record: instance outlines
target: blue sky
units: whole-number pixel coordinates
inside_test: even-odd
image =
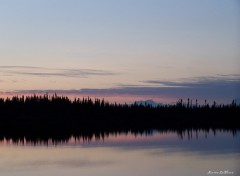
[[[159,97],[159,101],[165,101],[167,97],[176,98],[207,98],[211,100],[216,99],[223,102],[228,102],[235,98],[240,97],[239,79],[240,75],[240,49],[240,3],[236,0],[185,0],[181,1],[177,0],[91,0],[87,1],[81,0],[10,0],[0,0],[0,92],[53,91],[76,92],[93,93],[103,89],[106,94],[137,94],[136,88],[141,90],[138,94],[150,98]],[[191,88],[191,93],[183,91],[183,87]],[[218,91],[213,91],[213,87],[217,84]],[[158,89],[157,93],[152,90]]]

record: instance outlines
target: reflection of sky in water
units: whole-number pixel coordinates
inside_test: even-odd
[[[221,132],[217,132],[215,137],[212,132],[205,137],[205,132],[200,132],[197,139],[194,135],[190,140],[186,137],[182,139],[175,133],[167,133],[163,134],[155,133],[151,136],[139,135],[135,136],[130,134],[122,134],[115,137],[110,135],[103,140],[87,142],[70,140],[68,144],[53,146],[18,146],[11,144],[4,144],[0,145],[0,175],[8,176],[35,175],[39,176],[46,175],[68,175],[72,176],[83,175],[114,175],[118,176],[122,175],[157,176],[161,175],[168,176],[198,176],[207,175],[207,171],[217,171],[224,170],[233,171],[235,175],[239,175],[240,151],[239,131],[234,137],[231,133]]]
[[[198,152],[207,154],[222,153],[240,153],[240,131],[234,136],[230,133],[220,133],[218,132],[215,136],[212,132],[208,133],[208,134],[202,131],[198,133],[198,138],[195,132],[190,140],[187,136],[182,139],[179,138],[176,133],[167,133],[163,134],[155,133],[151,136],[145,136],[121,135],[119,136],[120,140],[117,138],[114,139],[112,136],[102,141],[86,143],[81,144],[81,146],[86,147],[114,147],[127,150],[134,149],[143,149],[154,148],[152,149],[160,148],[170,152],[178,151],[191,152]]]

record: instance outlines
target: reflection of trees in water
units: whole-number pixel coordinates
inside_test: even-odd
[[[149,105],[138,105],[137,103],[130,105],[111,104],[102,100],[97,99],[93,100],[89,98],[81,99],[76,99],[72,101],[66,97],[60,97],[56,95],[49,97],[47,94],[43,96],[19,97],[14,97],[11,99],[0,99],[0,140],[11,140],[17,143],[20,141],[33,143],[42,142],[48,143],[50,139],[53,143],[66,142],[72,137],[86,141],[94,139],[101,139],[110,134],[130,133],[135,134],[147,134],[151,135],[153,129],[162,132],[177,132],[180,138],[186,137],[193,138],[193,130],[197,138],[198,128],[206,131],[213,130],[213,132],[218,129],[227,130],[234,135],[240,127],[238,121],[240,110],[240,106],[234,101],[228,105],[214,103],[210,105],[205,101],[205,105],[200,105],[196,102],[193,106],[192,100],[188,100],[185,104],[182,100],[173,105],[160,105],[156,107]]]
[[[180,139],[187,139],[189,140],[194,139],[198,139],[199,136],[205,136],[205,138],[212,134],[216,135],[219,131],[221,133],[223,132],[232,134],[233,138],[237,134],[237,130],[229,129],[178,129],[174,130],[170,129],[157,129],[151,130],[147,129],[145,130],[141,129],[141,130],[131,130],[103,131],[86,131],[73,134],[68,133],[64,134],[63,133],[57,134],[42,134],[32,133],[31,135],[18,133],[14,134],[2,135],[0,137],[0,142],[8,144],[29,145],[56,145],[67,144],[72,142],[77,143],[86,143],[99,141],[103,141],[111,136],[125,135],[125,136],[129,135],[140,136],[151,136],[157,133],[163,135],[172,133],[176,133]]]

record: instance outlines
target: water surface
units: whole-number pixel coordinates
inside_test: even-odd
[[[190,176],[219,175],[240,175],[239,164],[240,166],[240,132],[233,133],[224,131],[211,132],[201,131],[191,133],[181,134],[174,132],[160,132],[154,131],[150,133],[133,134],[130,132],[126,133],[110,134],[95,137],[93,136],[91,140],[87,139],[73,137],[66,141],[56,143],[50,140],[46,142],[31,143],[25,140],[17,142],[10,139],[2,139],[0,146],[0,176],[44,176],[48,175],[55,176],[80,176],[78,175],[87,176],[134,176]]]

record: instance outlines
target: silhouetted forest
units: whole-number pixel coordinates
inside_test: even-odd
[[[53,139],[57,141],[67,140],[72,136],[89,139],[93,136],[100,136],[104,134],[127,132],[138,133],[151,132],[152,130],[165,131],[176,131],[181,135],[183,131],[194,129],[196,130],[201,129],[208,131],[221,129],[230,131],[234,133],[240,129],[239,119],[240,117],[240,105],[237,105],[235,101],[228,105],[218,104],[214,102],[210,106],[205,100],[205,104],[199,105],[197,100],[193,103],[189,98],[186,103],[180,100],[175,104],[171,105],[159,105],[155,108],[150,105],[139,105],[136,103],[129,105],[125,104],[109,103],[103,100],[97,99],[93,100],[89,98],[77,99],[71,100],[67,97],[54,95],[52,97],[47,94],[42,96],[32,95],[34,96],[11,97],[13,98],[0,99],[0,141],[4,138],[8,139],[12,139],[17,141],[24,138],[30,141],[35,141],[39,140],[46,141]]]

